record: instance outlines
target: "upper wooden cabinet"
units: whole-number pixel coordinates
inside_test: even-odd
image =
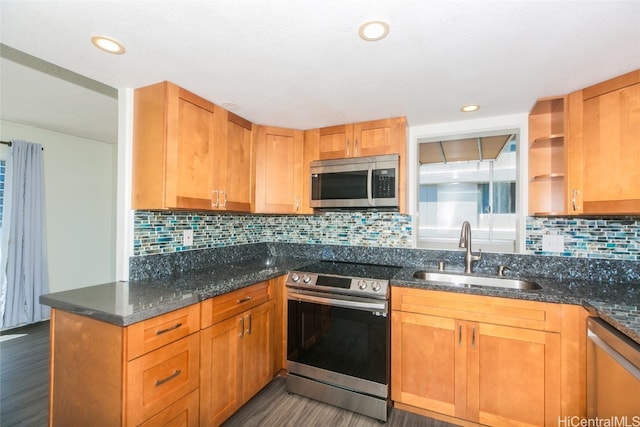
[[[403,154],[406,146],[406,121],[404,117],[392,118],[316,129],[306,132],[317,133],[318,147],[318,152],[314,160],[321,159],[330,159],[379,155],[398,153]]]
[[[320,160],[393,154],[400,154],[399,187],[399,208],[401,213],[405,213],[405,191],[406,179],[405,175],[406,131],[407,124],[405,117],[398,117],[308,130],[304,131],[304,143],[303,200],[307,205],[310,198],[309,191],[310,187],[309,162],[316,160]],[[305,207],[304,212],[312,213],[312,209]]]
[[[583,214],[640,214],[640,129],[640,69],[583,90],[583,120],[582,149],[583,163],[582,192]]]
[[[250,211],[252,194],[251,181],[252,151],[252,124],[208,101],[169,82],[163,82],[135,90],[134,99],[134,122],[132,204],[132,209],[178,209]]]
[[[543,99],[537,102],[529,116],[529,215],[563,215],[598,214],[611,215],[640,213],[640,170],[637,165],[640,160],[640,69],[632,72],[561,97]]]
[[[256,170],[255,213],[270,213],[293,214],[310,212],[308,200],[303,197],[303,173],[305,162],[305,156],[303,132],[304,131],[266,126],[258,126],[256,150]]]
[[[218,186],[222,202],[220,208],[232,211],[252,212],[255,193],[255,185],[253,167],[255,163],[255,136],[252,123],[228,111],[227,116],[227,128],[225,150],[225,155],[221,157],[221,161],[218,169],[220,173]]]

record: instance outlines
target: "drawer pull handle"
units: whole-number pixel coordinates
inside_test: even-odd
[[[171,331],[180,328],[182,325],[182,323],[178,322],[180,323],[177,323],[172,326],[165,329],[159,330],[156,331],[156,335],[160,335]]]
[[[162,379],[156,380],[155,382],[155,386],[157,387],[175,378],[181,374],[181,370],[177,369],[170,375]]]
[[[252,300],[253,297],[251,296],[249,296],[242,299],[240,299],[236,302],[238,303],[242,303]]]
[[[458,327],[458,345],[461,346],[462,344],[462,327],[461,323]]]

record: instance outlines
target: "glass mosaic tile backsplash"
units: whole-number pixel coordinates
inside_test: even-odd
[[[412,243],[411,224],[411,217],[397,213],[385,212],[340,212],[309,216],[279,215],[198,214],[189,212],[136,211],[134,218],[134,256],[174,252],[244,244],[263,243],[295,243],[410,248]],[[194,229],[193,246],[183,246],[183,230]]]
[[[134,256],[148,255],[256,243],[293,243],[394,248],[410,248],[412,244],[412,231],[411,216],[387,212],[338,212],[315,216],[227,214],[153,211],[136,211],[134,217]],[[640,261],[640,217],[610,218],[540,218],[528,217],[526,224],[526,254]],[[544,234],[556,234],[564,237],[564,252],[543,252],[542,241]],[[183,246],[183,230],[194,229],[193,246]]]
[[[640,217],[608,218],[578,218],[574,217],[564,218],[540,218],[528,217],[526,225],[526,250],[530,254],[625,260],[640,261]],[[564,251],[560,253],[543,251],[542,239],[545,234],[554,234],[564,237]]]

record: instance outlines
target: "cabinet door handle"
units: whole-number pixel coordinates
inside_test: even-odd
[[[250,301],[251,299],[252,301],[253,296],[247,296],[247,297],[237,300],[238,305],[239,304]]]
[[[244,316],[240,318],[241,325],[241,329],[240,336],[242,339],[244,336]]]
[[[358,156],[358,139],[355,139],[354,142],[354,156]]]
[[[458,327],[458,345],[461,346],[462,346],[462,324],[459,324]]]
[[[249,325],[246,331],[248,335],[249,334],[250,335],[252,331],[252,318],[250,313],[247,317],[248,319],[248,323]]]
[[[174,372],[168,376],[164,378],[156,380],[155,382],[155,386],[157,387],[175,378],[181,374],[181,370],[177,369],[178,370],[174,370]]]
[[[346,141],[346,157],[350,157],[350,142],[348,138]]]
[[[219,206],[219,191],[217,190],[212,190],[212,207],[218,208]],[[215,203],[214,200],[214,194],[215,196]]]
[[[182,325],[183,324],[179,322],[170,327],[164,329],[158,330],[156,330],[155,334],[158,335],[160,335],[171,331],[180,328]]]
[[[573,211],[577,211],[578,210],[577,201],[577,197],[579,193],[579,190],[575,189],[572,192],[572,203]]]
[[[222,199],[221,208],[226,208],[227,198],[226,191],[222,191],[222,189],[220,192],[222,196]]]
[[[475,349],[476,345],[476,327],[474,326],[472,326],[472,349]]]
[[[298,196],[297,196],[295,200],[295,212],[298,212],[300,207],[300,200]]]

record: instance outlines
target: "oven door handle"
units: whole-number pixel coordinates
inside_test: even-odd
[[[378,301],[374,302],[356,301],[346,299],[332,298],[307,293],[303,291],[298,291],[287,295],[289,300],[314,303],[325,305],[356,309],[367,311],[373,311],[380,312],[386,316],[388,310],[387,301]]]

